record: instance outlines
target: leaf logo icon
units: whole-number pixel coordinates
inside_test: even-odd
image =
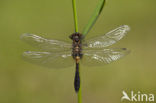
[[[131,101],[129,97],[125,91],[121,92],[123,93],[123,95],[121,99],[122,102],[124,99]]]

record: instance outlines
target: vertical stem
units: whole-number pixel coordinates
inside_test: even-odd
[[[82,103],[82,98],[81,85],[81,78],[80,79],[80,86],[77,96],[78,94],[78,103]],[[80,69],[80,63],[79,65],[79,72],[80,78],[81,76]]]
[[[75,32],[78,32],[78,24],[77,15],[76,4],[76,0],[72,0],[73,10],[74,20],[75,28]],[[80,87],[77,95],[78,97],[78,103],[82,103],[81,89],[81,80],[80,82]],[[79,75],[80,73],[80,65],[79,67]]]
[[[78,32],[78,24],[77,15],[76,4],[76,0],[72,0],[73,10],[74,20],[75,28],[75,32]]]

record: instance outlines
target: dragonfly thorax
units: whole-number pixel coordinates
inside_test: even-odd
[[[73,58],[77,61],[75,62],[79,62],[79,61],[82,57],[82,48],[81,43],[82,35],[79,33],[73,33],[70,37],[73,41],[72,50],[72,54]]]

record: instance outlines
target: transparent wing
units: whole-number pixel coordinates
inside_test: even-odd
[[[126,55],[127,55],[130,51],[125,48],[112,48],[114,49],[110,49],[96,50],[84,50],[83,53],[83,57],[81,61],[83,65],[90,66],[99,66],[101,65],[110,63],[117,60]]]
[[[61,41],[56,40],[52,40],[46,39],[36,35],[32,34],[23,34],[21,37],[22,40],[31,45],[40,49],[40,50],[49,51],[62,51],[71,49],[72,45],[68,43]]]
[[[83,47],[85,48],[90,48],[88,49],[93,48],[100,48],[109,46],[115,43],[124,37],[128,30],[129,31],[130,30],[129,26],[125,25],[121,26],[109,32],[104,35],[97,37],[94,38],[86,41],[83,43],[88,45],[86,46]]]
[[[59,52],[55,53],[49,52],[40,52],[30,51],[26,51],[28,52],[25,52],[24,51],[23,56],[25,60],[30,62],[33,63],[43,66],[51,68],[64,68],[69,67],[73,65],[74,65],[74,61],[71,55],[71,52],[69,51]]]

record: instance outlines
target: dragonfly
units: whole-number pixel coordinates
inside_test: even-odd
[[[131,51],[125,48],[106,48],[114,44],[123,38],[130,29],[131,28],[127,25],[123,25],[105,34],[86,40],[81,33],[76,32],[70,35],[69,37],[72,41],[72,43],[67,42],[58,40],[48,39],[42,37],[37,35],[33,34],[26,33],[21,36],[22,41],[23,41],[39,49],[39,51],[27,51],[23,53],[23,55],[24,59],[30,62],[34,63],[51,68],[66,68],[72,66],[76,63],[76,68],[74,84],[75,90],[77,92],[78,92],[80,87],[79,65],[80,63],[85,66],[101,66],[110,63],[119,59],[123,57],[128,54]]]

